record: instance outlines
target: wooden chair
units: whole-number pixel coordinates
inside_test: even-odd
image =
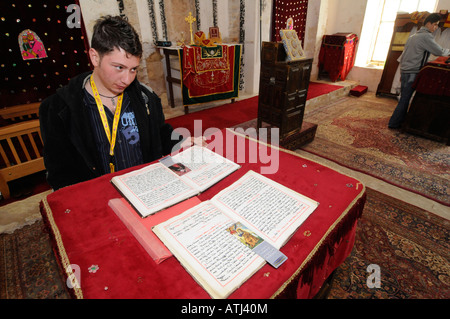
[[[39,110],[40,102],[35,102],[37,103],[33,103],[13,106],[0,109],[0,115],[5,121],[12,122],[17,122],[25,120],[34,119],[39,117]]]
[[[39,119],[34,119],[0,127],[0,190],[4,198],[7,199],[10,197],[10,193],[8,183],[13,180],[45,170],[42,152],[43,144],[40,129]]]

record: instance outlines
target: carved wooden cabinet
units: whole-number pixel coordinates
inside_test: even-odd
[[[282,139],[301,130],[310,78],[312,59],[304,59],[297,61],[285,61],[285,53],[282,43],[268,42],[263,42],[261,60],[260,84],[259,88],[258,121],[257,125],[259,129],[264,121],[265,122],[280,129],[280,138]]]

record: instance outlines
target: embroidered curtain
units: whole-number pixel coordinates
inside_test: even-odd
[[[88,43],[82,19],[78,19],[80,27],[68,28],[67,21],[74,22],[78,20],[72,14],[74,10],[67,12],[67,7],[72,4],[80,6],[77,0],[18,1],[0,1],[0,54],[0,107],[37,102],[56,92],[56,89],[66,84],[71,77],[90,69],[89,60],[87,56]]]
[[[273,3],[272,19],[271,42],[277,42],[281,41],[279,30],[282,29],[286,29],[286,23],[289,18],[293,18],[293,28],[297,33],[299,39],[302,43],[303,48],[304,46],[304,40],[306,21],[307,10],[308,4],[308,0],[274,0]]]

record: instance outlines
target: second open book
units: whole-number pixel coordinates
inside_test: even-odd
[[[255,252],[256,246],[265,241],[277,249],[281,248],[289,239],[297,229],[317,207],[318,203],[280,184],[253,171],[248,171],[244,176],[209,200],[202,203],[154,227],[153,231],[201,286],[214,298],[226,298],[267,262]]]

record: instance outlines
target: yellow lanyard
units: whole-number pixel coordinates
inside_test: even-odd
[[[103,125],[106,135],[110,144],[110,169],[112,174],[115,170],[113,162],[114,150],[116,141],[119,119],[120,119],[121,109],[123,98],[123,93],[119,95],[118,100],[117,106],[115,112],[113,121],[112,136],[110,129],[107,119],[103,104],[95,84],[92,75],[90,81],[94,96],[99,112]]]

